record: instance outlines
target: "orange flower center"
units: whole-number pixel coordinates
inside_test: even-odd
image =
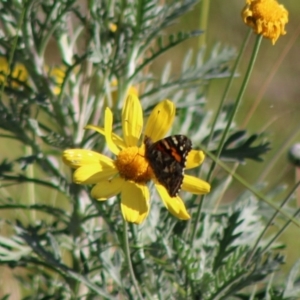
[[[127,180],[131,180],[137,183],[145,183],[154,177],[152,170],[149,165],[145,158],[145,152],[144,145],[141,147],[129,147],[124,149],[119,153],[115,162],[116,168],[118,169],[120,176]]]

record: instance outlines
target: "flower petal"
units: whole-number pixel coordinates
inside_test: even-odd
[[[182,200],[179,196],[174,197],[170,197],[170,196],[164,186],[161,185],[155,182],[155,186],[164,204],[169,211],[171,213],[176,217],[181,220],[186,220],[190,219],[190,215],[187,211],[183,201]]]
[[[147,121],[145,131],[145,135],[151,138],[152,141],[155,142],[158,140],[162,139],[167,133],[172,125],[175,115],[176,109],[174,103],[169,100],[165,100],[156,105],[155,107],[152,111]]]
[[[100,182],[93,187],[91,191],[91,196],[96,199],[99,200],[106,200],[109,198],[118,194],[122,191],[122,187],[126,182],[123,178],[119,177],[115,177],[115,178],[109,180],[105,180]]]
[[[113,142],[120,148],[122,149],[126,148],[126,145],[122,138],[117,135],[118,134],[112,133],[111,137],[112,137]],[[89,124],[90,125],[85,126],[84,129],[89,129],[94,130],[101,134],[101,135],[105,136],[105,131],[103,127],[101,127]]]
[[[199,178],[185,174],[184,177],[182,185],[182,190],[187,191],[194,194],[200,194],[198,195],[205,194],[206,194],[210,192],[210,184],[203,180]]]
[[[143,125],[143,114],[141,105],[139,100],[137,96],[129,93],[125,101],[122,112],[122,120],[123,136],[127,146],[136,146],[140,137],[142,131]]]
[[[110,178],[118,173],[118,171],[115,166],[113,167],[103,166],[99,164],[95,164],[97,165],[86,165],[79,168],[74,172],[73,177],[73,181],[78,184],[95,184],[100,182],[98,181],[102,181]]]
[[[191,150],[188,155],[187,158],[186,165],[186,169],[189,169],[194,168],[202,164],[203,160],[204,160],[205,156],[203,152],[204,151],[196,150]]]
[[[130,86],[128,91],[128,95],[129,94],[133,95],[138,96],[138,91],[136,87],[134,86]]]
[[[115,154],[116,155],[118,155],[120,151],[116,144],[113,142],[112,135],[112,130],[113,116],[111,110],[107,107],[105,111],[105,125],[104,130],[105,134],[106,142],[111,152]]]
[[[134,183],[130,181],[127,181],[122,190],[121,199],[121,208],[124,219],[128,222],[139,224],[145,219],[149,212],[149,192],[148,188],[144,185]]]
[[[113,168],[114,166],[114,161],[108,157],[97,152],[85,149],[68,149],[63,152],[63,154],[62,159],[65,164],[75,169],[85,165],[93,165],[95,164]]]

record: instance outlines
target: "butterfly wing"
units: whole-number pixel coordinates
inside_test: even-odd
[[[171,197],[175,197],[180,190],[183,180],[184,175],[184,171],[186,160],[188,154],[192,148],[192,144],[190,140],[186,136],[182,135],[173,135],[175,136],[170,136],[158,141],[153,143],[149,137],[145,137],[145,156],[149,163],[159,183],[163,185],[167,190]]]

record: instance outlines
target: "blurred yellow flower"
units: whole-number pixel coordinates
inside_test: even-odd
[[[54,95],[59,95],[61,91],[61,87],[63,83],[65,76],[66,70],[66,66],[62,65],[64,66],[55,67],[50,70],[49,75],[52,81],[53,81],[53,85],[51,89]],[[46,71],[48,71],[48,69],[50,68],[46,67]]]
[[[288,12],[283,5],[281,5],[275,0],[246,0],[247,5],[245,7],[242,12],[242,16],[244,23],[253,28],[255,33],[260,34],[266,38],[271,39],[273,46],[281,34],[286,35],[285,26],[288,22]]]
[[[117,26],[117,25],[113,23],[109,23],[109,30],[112,32],[116,32],[118,27]]]
[[[29,76],[28,72],[26,68],[23,64],[17,63],[14,66],[9,78],[8,79],[5,84],[6,87],[11,87],[16,88],[20,87],[22,82],[27,83]],[[51,89],[54,95],[58,95],[61,90],[61,86],[65,77],[66,67],[64,66],[55,67],[50,69],[48,66],[45,66],[45,71],[48,72],[50,77],[53,82],[53,84]],[[0,59],[0,84],[4,82],[5,78],[9,73],[9,66],[6,57],[1,56]]]
[[[9,65],[6,57],[1,56],[3,57],[0,57],[0,84],[4,83],[5,78],[9,80],[5,82],[5,86],[7,87],[11,87],[16,88],[21,86],[21,82],[22,82],[26,83],[28,79],[28,73],[24,65],[20,64],[15,64],[9,78],[5,77],[9,74]]]
[[[145,143],[140,141],[141,134],[143,129],[143,114],[141,105],[139,100],[135,94],[129,94],[125,101],[122,112],[122,122],[123,138],[117,135],[112,132],[113,120],[113,116],[110,109],[106,108],[105,113],[104,128],[91,125],[86,126],[87,129],[92,129],[105,136],[106,142],[109,149],[116,156],[115,160],[94,151],[83,149],[68,149],[63,152],[63,162],[76,170],[73,177],[73,181],[78,184],[95,184],[91,192],[92,197],[102,201],[121,193],[121,209],[123,217],[126,221],[138,224],[142,223],[148,215],[150,207],[149,199],[150,197],[147,183],[152,180],[165,206],[173,215],[182,220],[187,220],[191,218],[182,200],[178,195],[171,197],[166,189],[157,179],[145,156]],[[144,133],[152,142],[156,142],[164,137],[172,125],[175,115],[175,106],[170,100],[164,100],[155,107],[148,118],[145,128]],[[198,178],[188,175],[184,175],[182,186],[183,190],[196,194],[204,194],[210,192],[210,185],[206,182]],[[198,166],[204,161],[204,155],[202,151],[196,150],[191,150],[188,155],[186,165],[187,169]]]

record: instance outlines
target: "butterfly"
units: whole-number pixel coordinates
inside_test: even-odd
[[[145,148],[145,157],[153,171],[155,176],[159,183],[165,187],[171,197],[175,197],[180,190],[183,180],[184,176],[184,172],[187,156],[192,148],[192,143],[190,139],[183,135],[173,135],[160,140],[154,143],[147,135],[144,140]]]

